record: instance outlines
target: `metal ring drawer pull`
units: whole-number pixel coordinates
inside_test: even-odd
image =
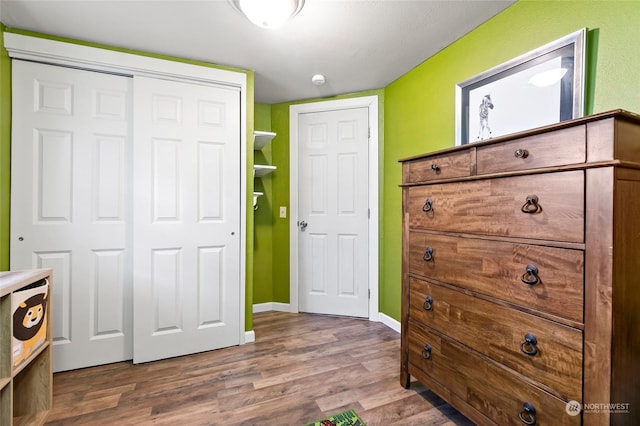
[[[526,197],[526,201],[525,202],[521,208],[522,213],[533,214],[542,211],[541,207],[538,203],[538,197],[535,195],[530,195]]]
[[[523,410],[519,413],[519,417],[522,422],[527,425],[536,425],[536,411],[532,403],[526,402],[523,405]]]
[[[514,156],[517,158],[521,158],[523,159],[527,157],[528,157],[529,154],[527,150],[525,149],[518,149],[514,152]]]
[[[432,261],[434,260],[433,255],[433,251],[432,247],[428,247],[425,252],[423,256],[423,260],[427,262]]]
[[[537,338],[532,333],[527,333],[524,337],[524,342],[521,343],[520,348],[522,352],[528,355],[533,356],[538,353],[537,344]]]
[[[439,173],[440,169],[440,167],[436,164],[435,163],[431,165],[431,169],[436,173]]]
[[[425,212],[428,212],[432,210],[432,206],[433,202],[431,199],[432,198],[427,198],[424,205],[423,206],[422,210]]]
[[[525,273],[521,276],[521,281],[526,284],[530,285],[534,285],[538,283],[539,282],[538,269],[535,265],[531,264],[526,265],[526,269]]]
[[[433,299],[431,296],[427,296],[423,304],[423,308],[425,311],[429,311],[432,310],[433,306]]]
[[[431,359],[431,353],[432,349],[430,345],[428,344],[423,348],[422,353],[422,357],[427,360]]]

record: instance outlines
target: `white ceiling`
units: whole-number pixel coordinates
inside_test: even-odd
[[[255,102],[275,103],[383,88],[428,58],[512,4],[516,0],[307,0],[304,9],[282,28],[275,30],[261,29],[251,24],[225,0],[0,0],[0,22],[10,27],[144,51],[203,61],[255,71]],[[310,78],[318,72],[326,76],[325,86],[313,86]]]

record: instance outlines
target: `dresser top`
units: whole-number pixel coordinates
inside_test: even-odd
[[[400,162],[406,162],[436,155],[440,155],[468,149],[478,147],[539,135],[559,130],[613,118],[614,119],[629,122],[640,125],[640,115],[632,112],[621,109],[619,109],[564,121],[559,123],[527,130],[486,140],[481,141],[430,152],[405,158],[398,160]]]

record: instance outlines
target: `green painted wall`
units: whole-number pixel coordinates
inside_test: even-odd
[[[272,182],[273,176],[280,171],[277,170],[271,174],[254,180],[255,190],[265,194],[258,199],[258,209],[253,212],[254,220],[254,282],[254,292],[253,303],[257,304],[270,302],[274,301],[273,292],[273,277],[272,272],[273,258],[272,254],[273,228],[276,218],[272,204]],[[255,108],[255,129],[262,131],[271,131],[271,105],[256,103]],[[272,146],[277,141],[273,141],[259,151],[254,151],[254,164],[272,164]]]
[[[275,104],[271,106],[271,129],[278,134],[272,145],[272,161],[278,168],[277,172],[272,175],[272,214],[274,218],[272,234],[273,278],[273,302],[286,303],[290,302],[289,296],[290,282],[289,276],[290,272],[289,254],[290,250],[289,235],[289,217],[282,219],[278,217],[279,206],[286,206],[289,213],[289,165],[290,161],[289,154],[289,110],[291,105],[323,101],[327,101],[367,96],[378,96],[379,118],[379,151],[380,165],[382,163],[384,140],[384,89],[342,95],[334,97],[314,99],[292,102]],[[382,187],[384,173],[381,167],[379,173],[380,187]],[[385,265],[381,260],[379,267],[380,274]],[[381,218],[383,213],[381,205],[379,209]]]
[[[382,257],[384,265],[380,288],[381,311],[396,319],[400,319],[401,257],[401,192],[397,185],[401,182],[401,168],[397,160],[408,156],[454,146],[455,85],[486,70],[584,27],[588,28],[589,64],[586,107],[587,114],[621,108],[640,113],[640,1],[541,1],[521,0],[385,88],[385,139],[383,203],[384,207]]]
[[[273,267],[272,271],[273,281],[273,302],[289,303],[289,252],[290,248],[289,235],[289,215],[290,211],[289,196],[289,110],[290,104],[273,104],[271,110],[271,128],[277,135],[272,144],[272,154],[273,164],[278,166],[277,174],[272,176],[273,200],[272,204],[276,210],[281,206],[287,206],[287,218],[274,220],[272,238]],[[274,210],[273,214],[278,218],[278,212]]]
[[[4,36],[0,45],[0,271],[9,269],[9,262],[10,162],[10,124],[11,120],[10,109],[11,95],[10,60],[4,47]],[[247,88],[244,101],[246,105],[247,123],[247,199],[252,199],[253,189],[253,145],[254,115],[254,72],[250,71],[192,60],[104,45],[15,29],[7,28],[0,22],[0,30],[10,32],[111,50],[208,67],[229,70],[247,74]],[[254,217],[251,203],[247,206],[246,237],[246,281],[245,330],[252,330],[253,282]]]

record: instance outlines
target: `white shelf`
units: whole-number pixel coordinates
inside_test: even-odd
[[[278,168],[276,166],[268,165],[254,165],[254,177],[261,177],[266,175],[272,172]]]
[[[273,132],[261,131],[254,131],[254,150],[260,150],[269,143],[270,143],[272,139],[277,135]]]
[[[258,198],[265,194],[262,192],[254,192],[253,195],[253,204],[254,208],[257,208],[257,204]]]

